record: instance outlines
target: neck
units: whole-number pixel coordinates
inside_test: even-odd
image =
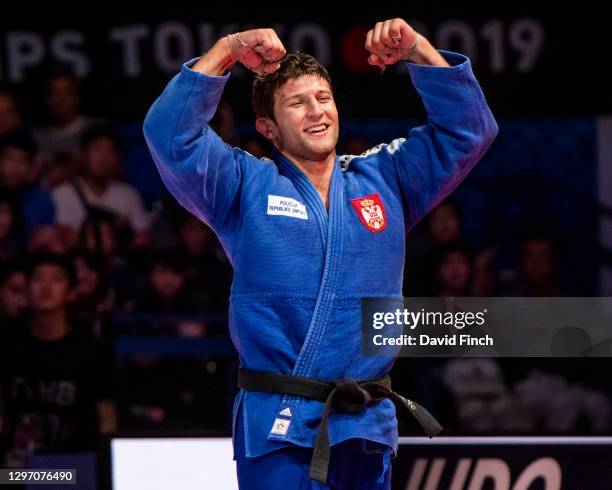
[[[112,180],[104,179],[99,179],[86,175],[83,178],[83,179],[88,188],[92,190],[94,194],[101,195],[105,193],[109,186]]]
[[[32,333],[34,337],[43,340],[56,340],[65,336],[69,328],[66,319],[66,311],[62,308],[55,311],[41,313],[35,314],[32,324]]]
[[[306,176],[316,189],[325,207],[328,208],[328,197],[330,184],[336,155],[335,150],[324,159],[320,160],[310,160],[295,156],[284,150],[279,150],[282,154],[298,167]]]

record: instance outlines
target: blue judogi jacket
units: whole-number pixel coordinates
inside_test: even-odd
[[[327,210],[310,181],[289,159],[275,151],[270,159],[258,159],[238,148],[229,148],[209,126],[229,76],[208,76],[189,69],[196,60],[185,63],[150,109],[143,124],[146,140],[165,185],[181,204],[215,231],[234,269],[229,312],[230,334],[239,354],[241,367],[255,370],[332,379],[348,377],[359,380],[382,377],[392,368],[393,357],[364,357],[360,351],[360,297],[401,297],[406,232],[455,188],[487,150],[499,130],[465,55],[442,52],[452,67],[434,67],[407,63],[413,84],[423,100],[429,118],[426,125],[412,129],[407,136],[376,147],[359,156],[337,156],[333,170]],[[239,391],[234,404],[234,422],[244,423],[246,456],[255,457],[290,444],[312,447],[324,403],[288,395]],[[331,445],[356,436],[397,448],[397,423],[394,404],[386,398],[357,413],[331,413],[329,431]],[[285,421],[281,430],[272,430],[278,417]],[[235,417],[241,403],[242,417]]]

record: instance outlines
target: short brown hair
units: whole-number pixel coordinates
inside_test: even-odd
[[[313,56],[303,53],[293,53],[285,56],[280,62],[281,66],[276,72],[257,76],[253,82],[252,95],[252,106],[256,117],[268,117],[274,120],[274,92],[291,79],[296,79],[302,76],[309,75],[315,75],[320,77],[328,82],[331,88],[332,85],[331,78],[326,68]]]

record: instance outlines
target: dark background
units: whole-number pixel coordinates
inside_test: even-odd
[[[202,4],[197,6],[173,3],[159,7],[151,3],[138,9],[110,3],[39,9],[13,5],[11,12],[3,13],[0,30],[0,80],[15,86],[8,66],[15,57],[10,55],[8,38],[19,31],[36,32],[42,41],[45,51],[40,60],[24,70],[24,79],[18,86],[20,93],[29,93],[49,70],[61,63],[52,53],[54,39],[63,31],[82,32],[82,45],[70,48],[86,58],[91,68],[84,79],[84,93],[89,113],[111,115],[122,120],[142,118],[145,110],[184,58],[198,55],[209,43],[199,40],[198,26],[208,22],[212,40],[226,33],[254,26],[277,26],[282,40],[287,43],[297,28],[311,24],[327,33],[331,53],[329,67],[339,92],[342,114],[347,117],[408,117],[421,114],[415,96],[392,97],[406,82],[405,78],[393,76],[390,70],[382,76],[377,69],[366,65],[363,40],[369,26],[379,20],[397,16],[413,22],[439,48],[470,52],[475,71],[498,117],[535,116],[581,116],[605,113],[612,111],[612,98],[609,93],[610,79],[605,53],[609,43],[603,8],[578,2],[566,7],[522,6],[511,2],[480,7],[474,4],[446,5],[434,1],[381,9],[355,5],[337,6],[332,10],[327,4],[297,4],[276,8],[260,3],[248,7]],[[141,68],[137,76],[127,78],[122,67],[125,56],[124,45],[109,40],[112,29],[139,25],[144,34],[135,45]],[[182,48],[177,36],[170,36],[169,56],[176,60],[176,66],[163,69],[155,62],[156,44],[168,22],[177,22],[186,34],[187,44]],[[250,77],[240,74],[239,81],[229,85],[228,94],[236,100],[239,116],[250,116],[248,101]],[[529,25],[542,34],[541,45],[533,45]],[[533,60],[527,64],[522,46],[532,46]],[[37,98],[27,97],[27,103],[32,110],[43,104]],[[317,53],[310,42],[298,43],[302,50]]]

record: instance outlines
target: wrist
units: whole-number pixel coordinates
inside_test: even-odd
[[[429,66],[448,67],[450,66],[443,56],[438,52],[424,36],[419,35],[416,45],[411,53],[409,53],[406,57],[402,56],[403,60],[408,61],[412,63]]]
[[[421,34],[415,31],[416,36],[414,41],[410,47],[406,48],[400,50],[400,56],[402,60],[409,61],[413,61],[416,56],[418,55],[419,49],[421,42],[422,37]]]
[[[228,36],[225,36],[217,41],[209,51],[205,52],[192,68],[195,71],[197,71],[207,75],[216,76],[221,76],[233,66],[237,60],[233,55],[228,42]]]

